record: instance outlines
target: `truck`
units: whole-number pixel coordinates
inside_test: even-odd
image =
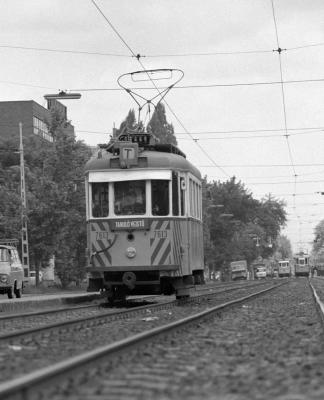
[[[248,272],[247,261],[245,260],[240,260],[238,261],[234,261],[230,263],[231,279],[234,280],[247,280],[248,278]]]

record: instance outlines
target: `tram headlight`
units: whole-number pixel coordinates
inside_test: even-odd
[[[128,247],[126,250],[126,256],[129,258],[134,258],[136,255],[136,249],[133,247]]]
[[[6,274],[0,274],[0,283],[7,283],[9,278],[10,277]]]

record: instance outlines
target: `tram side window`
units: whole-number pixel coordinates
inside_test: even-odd
[[[181,216],[184,216],[185,214],[185,184],[185,180],[186,179],[182,178],[180,180],[180,194],[181,212]]]
[[[141,215],[145,214],[146,210],[146,193],[145,186],[146,182],[143,180],[138,181],[129,181],[115,182],[114,187],[115,200],[114,201],[114,210],[116,215]]]
[[[169,181],[167,180],[151,180],[152,203],[152,215],[157,215],[162,216],[169,215]]]
[[[95,217],[107,217],[109,212],[108,193],[108,183],[92,183],[92,216]]]
[[[179,214],[179,193],[178,176],[174,171],[172,174],[172,207],[173,215],[178,216]]]

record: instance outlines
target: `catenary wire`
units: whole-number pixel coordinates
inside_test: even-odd
[[[177,90],[188,89],[197,89],[225,87],[234,87],[257,86],[277,85],[286,84],[309,83],[324,82],[324,78],[315,78],[313,79],[298,79],[292,80],[292,79],[281,82],[282,81],[268,81],[246,82],[239,82],[220,84],[221,83],[201,84],[179,85],[172,88]],[[124,89],[118,88],[73,88],[68,91],[88,92],[95,91],[121,91]],[[167,88],[164,86],[154,88],[140,87],[136,87],[133,89],[148,90],[152,90],[159,89],[161,90]]]
[[[1,44],[0,48],[17,50],[36,51],[42,52],[61,53],[99,56],[120,57],[127,58],[134,57],[134,55],[130,56],[126,54],[114,53],[99,52],[82,50],[60,49],[54,48],[46,48],[17,45]],[[229,55],[259,54],[273,53],[273,50],[267,49],[261,49],[259,50],[245,50],[221,51],[203,52],[181,53],[152,54],[143,54],[139,57],[152,58],[175,57],[191,57]],[[318,43],[314,43],[291,47],[290,46],[282,50],[286,51],[291,51],[315,47],[319,47],[324,46],[323,41]],[[138,56],[136,54],[136,59]]]

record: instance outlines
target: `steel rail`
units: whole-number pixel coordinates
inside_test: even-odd
[[[317,293],[315,289],[310,280],[309,278],[308,280],[309,284],[311,288],[313,297],[315,301],[317,309],[321,319],[322,324],[324,325],[324,305]]]
[[[99,307],[107,303],[100,300],[103,300],[99,298],[92,301],[96,301],[99,303],[93,304],[84,305],[68,307],[54,308],[39,310],[24,312],[7,314],[5,315],[0,315],[0,322],[6,320],[10,320],[32,316],[45,315],[56,313],[72,311]],[[146,297],[127,299],[133,301],[142,301],[152,299],[154,299],[159,296],[147,296]]]
[[[10,381],[0,384],[0,398],[5,398],[9,400],[8,396],[14,396],[14,399],[33,400],[35,397],[35,389],[39,386],[45,387],[54,380],[73,372],[74,373],[86,365],[96,363],[104,357],[118,354],[138,345],[142,344],[159,336],[167,334],[175,330],[183,328],[187,325],[210,316],[214,313],[236,305],[268,292],[288,283],[288,281],[284,282],[243,297],[222,304],[196,314],[144,332],[105,346],[96,349],[60,362],[48,367],[46,367]]]
[[[33,311],[8,313],[0,316],[0,321],[10,320],[32,316],[45,315],[63,312],[86,309],[89,308],[96,308],[107,303],[101,301],[104,295],[100,298],[91,301],[96,301],[99,303],[77,306],[67,307],[51,308],[40,310],[35,310]],[[127,307],[127,301],[143,301],[153,299],[164,295],[149,295],[142,297],[131,297],[127,298],[126,305]],[[215,284],[207,284],[195,289],[200,292],[207,291],[215,290]],[[229,288],[227,289],[241,287],[240,283],[236,283],[236,285],[227,283],[227,284],[216,285],[216,289]],[[248,287],[247,285],[243,287]]]
[[[119,318],[129,314],[133,314],[137,312],[141,312],[148,309],[162,309],[166,307],[172,307],[187,302],[196,301],[197,299],[229,292],[241,289],[256,287],[260,285],[266,284],[270,281],[266,281],[262,283],[231,287],[224,290],[217,290],[203,294],[199,294],[189,298],[177,300],[176,299],[164,301],[158,304],[145,305],[134,308],[112,312],[110,311],[101,313],[101,314],[84,317],[80,317],[69,320],[51,323],[39,327],[22,329],[18,331],[8,332],[10,333],[0,334],[0,340],[7,340],[30,334],[39,333],[53,329],[58,329],[79,324],[79,323],[96,322],[103,325],[105,322],[104,318]]]
[[[3,321],[8,320],[12,320],[20,318],[36,316],[42,315],[46,315],[63,312],[79,310],[98,307],[100,306],[100,303],[96,304],[86,305],[81,306],[67,307],[58,308],[54,309],[54,308],[46,310],[40,310],[24,312],[17,313],[4,315],[0,315],[0,322]]]

